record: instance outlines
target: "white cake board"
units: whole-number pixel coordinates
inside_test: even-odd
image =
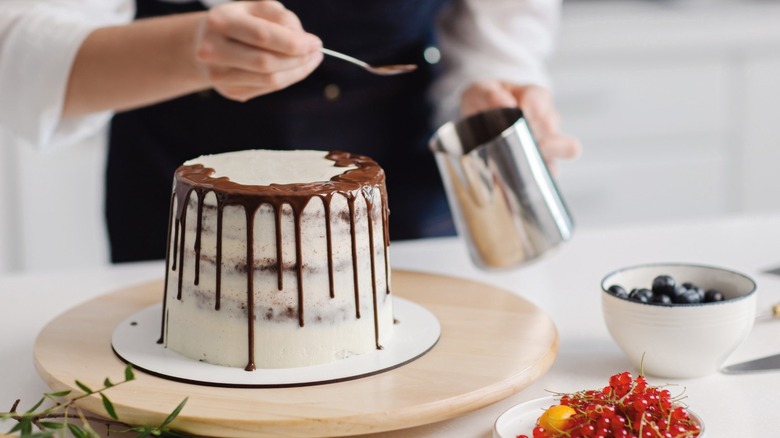
[[[215,365],[188,358],[157,343],[160,331],[161,304],[153,305],[135,313],[121,322],[112,333],[112,348],[119,358],[140,370],[164,378],[190,383],[214,386],[239,387],[295,387],[338,382],[376,374],[396,368],[425,354],[439,341],[441,329],[438,319],[424,307],[399,297],[394,297],[393,305],[396,322],[391,339],[383,344],[383,350],[376,350],[322,365],[249,371],[239,368]]]

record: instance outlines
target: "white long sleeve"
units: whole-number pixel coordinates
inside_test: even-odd
[[[97,27],[130,22],[134,13],[134,2],[126,0],[0,0],[0,129],[41,149],[53,149],[82,140],[103,127],[110,117],[110,111],[73,118],[62,118],[61,115],[69,76],[74,59],[84,39]]]
[[[521,84],[530,84],[551,87],[546,63],[553,50],[560,19],[561,0],[457,0],[438,17],[437,34],[445,73],[432,90],[432,99],[439,106],[438,123],[455,118],[463,89],[475,81],[496,79]]]

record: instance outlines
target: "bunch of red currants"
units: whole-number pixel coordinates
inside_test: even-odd
[[[629,371],[611,376],[609,385],[600,390],[586,390],[570,394],[560,394],[559,405],[552,406],[540,416],[532,434],[532,438],[611,438],[682,438],[697,437],[701,432],[701,424],[690,416],[686,408],[679,403],[679,398],[674,398],[669,390],[654,386],[650,386],[642,375],[633,378]],[[526,434],[516,438],[529,438]]]

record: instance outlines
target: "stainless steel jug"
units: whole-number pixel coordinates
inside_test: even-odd
[[[448,123],[439,128],[429,145],[435,156],[445,187],[458,232],[467,242],[472,259],[477,266],[484,269],[517,267],[537,258],[562,242],[570,239],[573,231],[573,221],[532,135],[521,110],[516,108],[503,108],[483,112],[458,121]]]

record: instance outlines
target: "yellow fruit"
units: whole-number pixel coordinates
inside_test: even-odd
[[[537,421],[537,425],[548,431],[566,431],[570,426],[571,421],[568,419],[577,413],[572,407],[563,405],[554,405],[549,408],[541,415]]]

